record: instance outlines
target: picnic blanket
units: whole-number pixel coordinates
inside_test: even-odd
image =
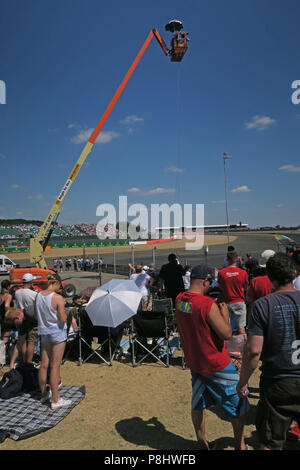
[[[41,395],[40,391],[36,391],[29,393],[23,393],[11,399],[0,399],[0,442],[2,442],[8,437],[14,440],[19,440],[28,438],[45,431],[55,426],[67,416],[75,406],[79,404],[85,396],[85,387],[67,386],[62,386],[59,391],[59,395],[63,398],[72,400],[72,404],[67,407],[63,407],[54,411],[51,410],[50,403],[40,404]]]

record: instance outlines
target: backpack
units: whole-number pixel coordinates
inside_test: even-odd
[[[7,399],[15,397],[21,393],[23,384],[23,378],[21,374],[16,369],[12,369],[11,371],[5,373],[0,383],[0,398],[3,399]]]
[[[38,368],[37,370],[32,363],[21,363],[16,369],[21,375],[23,380],[22,391],[26,393],[34,391],[39,390],[38,372]]]

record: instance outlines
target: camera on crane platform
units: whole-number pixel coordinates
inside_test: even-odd
[[[174,33],[171,42],[171,49],[169,53],[172,62],[180,62],[188,48],[188,44],[189,38],[187,37],[189,33],[181,31],[183,29],[183,25],[181,21],[177,20],[173,20],[169,22],[169,23],[165,25],[165,30]]]

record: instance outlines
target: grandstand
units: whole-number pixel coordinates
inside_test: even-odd
[[[54,229],[50,238],[49,245],[66,244],[82,244],[99,243],[99,239],[96,232],[96,224],[87,224],[61,225],[57,224]],[[0,236],[1,246],[11,246],[11,242],[18,246],[30,245],[29,239],[36,236],[40,228],[40,224],[28,223],[18,223],[20,224],[0,225]],[[127,233],[125,235],[117,229],[111,224],[107,224],[97,228],[105,235],[101,238],[106,241],[119,239],[120,234],[123,234],[123,239],[127,240]]]
[[[79,233],[81,233],[81,235],[96,236],[96,225],[94,224],[78,224],[73,227],[78,230]]]
[[[35,237],[38,232],[40,227],[37,225],[31,225],[21,224],[23,225],[0,226],[0,239],[25,238]],[[57,225],[52,234],[52,236],[57,237],[73,237],[84,236],[88,234],[84,231],[79,229],[75,226],[71,225]],[[94,228],[94,232],[96,236],[96,233]]]
[[[0,227],[0,239],[11,239],[18,238],[22,237],[22,232],[16,228],[14,227],[7,227],[3,226],[5,227]]]

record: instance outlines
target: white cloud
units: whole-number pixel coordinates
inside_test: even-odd
[[[23,187],[18,184],[13,184],[9,187],[12,189],[16,190],[23,189],[21,188]]]
[[[138,193],[142,191],[138,188],[136,187],[134,187],[129,189],[128,188],[128,192],[134,193]]]
[[[18,211],[15,213],[19,216],[23,215],[23,212],[22,211]]]
[[[135,115],[129,115],[124,118],[124,119],[119,122],[124,125],[131,125],[140,122],[144,122],[144,119]]]
[[[146,192],[145,195],[162,194],[174,193],[175,191],[175,189],[167,189],[160,187],[153,189]]]
[[[0,154],[0,159],[4,160],[5,159],[7,158],[5,154],[1,153]]]
[[[27,199],[31,200],[33,199],[40,200],[44,199],[44,195],[42,194],[38,194],[34,196],[31,195],[27,196]]]
[[[276,205],[277,208],[280,208],[284,207],[284,204],[281,203]]]
[[[71,140],[73,143],[78,144],[84,143],[88,141],[94,129],[92,128],[88,128],[90,129],[83,129],[78,132]],[[95,143],[102,144],[108,143],[115,139],[119,137],[118,133],[114,131],[101,131],[99,135],[95,142]]]
[[[300,172],[300,166],[296,166],[289,164],[287,165],[281,166],[279,169],[279,170],[291,172]]]
[[[90,129],[82,130],[78,132],[75,136],[71,138],[71,141],[76,144],[80,144],[88,141],[92,133],[93,129],[91,127]]]
[[[231,192],[236,193],[238,193],[249,192],[253,190],[249,189],[247,185],[243,185],[238,187],[234,189],[233,188]]]
[[[145,196],[150,195],[163,194],[167,194],[174,193],[175,191],[175,189],[168,189],[160,187],[155,188],[147,191],[141,191],[140,188],[132,187],[134,188],[131,188],[127,191],[129,192]]]
[[[178,173],[182,173],[184,170],[180,168],[178,168],[174,166],[171,166],[165,169],[166,172]]]
[[[253,117],[251,122],[245,123],[246,128],[251,129],[256,129],[260,131],[264,130],[268,128],[272,125],[276,123],[276,120],[273,119],[267,116],[261,116],[257,115]]]

